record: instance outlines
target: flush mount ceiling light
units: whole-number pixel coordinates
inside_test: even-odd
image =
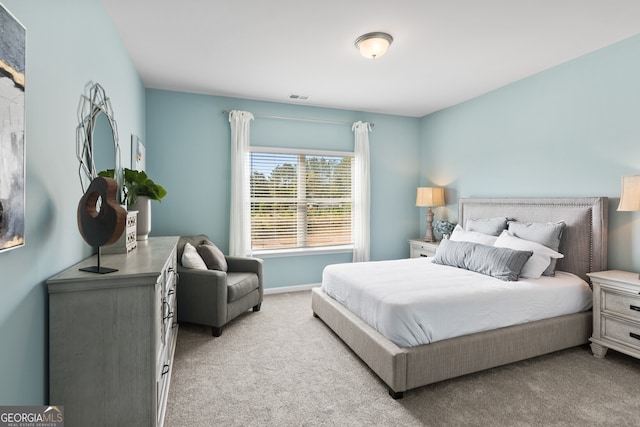
[[[362,35],[355,40],[355,45],[363,56],[370,59],[375,59],[384,55],[393,40],[392,36],[386,33],[380,32],[373,32]]]

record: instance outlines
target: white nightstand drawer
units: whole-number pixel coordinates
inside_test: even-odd
[[[439,242],[427,242],[419,240],[409,240],[410,248],[410,258],[425,257],[431,257],[435,256],[435,255]]]
[[[601,302],[603,312],[617,314],[634,319],[640,320],[640,295],[629,293],[619,292],[608,289],[602,289]]]
[[[603,315],[601,325],[602,329],[601,333],[603,338],[633,347],[636,349],[640,350],[640,325],[613,318]]]

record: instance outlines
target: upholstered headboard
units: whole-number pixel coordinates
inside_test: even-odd
[[[464,226],[467,219],[474,218],[489,218],[502,217],[523,222],[551,222],[564,221],[566,224],[558,251],[566,256],[558,262],[556,270],[567,271],[573,273],[588,281],[586,273],[605,270],[607,265],[608,205],[608,197],[592,197],[590,198],[497,198],[483,199],[463,198],[459,199],[459,213],[458,220],[460,225]]]

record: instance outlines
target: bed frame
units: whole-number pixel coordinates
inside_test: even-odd
[[[388,385],[390,395],[395,399],[402,398],[405,391],[436,382],[514,362],[587,343],[592,331],[592,312],[587,311],[459,337],[413,347],[403,348],[390,341],[320,289],[315,287],[312,291],[312,308],[314,316],[321,319]],[[467,218],[489,218],[505,216],[510,219],[526,222],[556,222],[562,220],[566,223],[559,251],[566,256],[558,262],[556,269],[573,273],[588,281],[587,272],[606,270],[607,250],[607,237],[608,199],[604,197],[591,198],[525,198],[459,199],[459,223],[464,224]]]

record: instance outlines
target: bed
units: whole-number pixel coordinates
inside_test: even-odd
[[[312,289],[312,308],[314,316],[318,317],[338,335],[388,386],[390,395],[395,399],[402,398],[405,391],[440,381],[587,343],[592,331],[592,316],[590,310],[484,331],[409,347],[400,346],[384,336],[321,289]],[[458,222],[463,225],[469,219],[504,217],[523,222],[551,222],[564,221],[566,225],[562,234],[559,250],[565,257],[557,261],[556,271],[572,273],[588,282],[587,272],[606,270],[608,198],[603,197],[583,198],[540,198],[460,199]]]

